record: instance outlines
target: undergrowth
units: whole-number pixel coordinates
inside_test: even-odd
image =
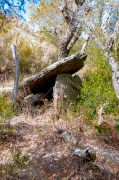
[[[13,162],[9,164],[3,165],[0,166],[0,170],[1,170],[0,176],[1,178],[4,177],[8,176],[11,177],[17,177],[15,178],[19,179],[19,175],[23,168],[27,166],[29,162],[29,156],[25,155],[22,155],[21,151],[17,151],[16,154],[13,155]]]
[[[11,117],[13,113],[13,109],[11,107],[11,102],[5,97],[5,93],[3,92],[4,93],[0,94],[0,122],[3,122],[7,119]]]
[[[14,131],[12,127],[10,127],[10,119],[12,116],[14,112],[13,108],[11,108],[12,106],[11,102],[6,98],[5,92],[4,91],[1,95],[0,93],[0,132],[5,131],[9,132],[10,134]]]
[[[79,101],[74,107],[74,111],[79,112],[83,112],[85,115],[87,124],[88,123],[92,123],[90,122],[97,118],[97,113],[100,107],[104,106],[104,112],[107,114],[111,114],[111,113],[116,116],[117,115],[118,115],[119,100],[116,97],[112,84],[112,73],[110,68],[105,58],[97,48],[93,48],[95,49],[90,49],[88,53],[92,54],[91,55],[91,59],[89,61],[88,59],[89,67],[91,63],[92,64],[91,67],[92,69],[86,71],[86,72],[83,79],[81,91],[81,95]]]

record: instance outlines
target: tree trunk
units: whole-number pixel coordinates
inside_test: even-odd
[[[62,0],[61,3],[61,5],[60,9],[64,17],[67,24],[68,28],[65,34],[60,40],[59,45],[58,60],[60,60],[68,56],[69,53],[71,49],[75,43],[78,39],[80,33],[79,33],[82,28],[81,29],[81,24],[79,27],[79,21],[78,16],[79,6],[82,6],[84,4],[85,0],[78,1],[74,0],[76,6],[75,10],[70,9],[70,11],[67,4],[67,0]]]
[[[68,28],[68,29],[64,37],[60,40],[59,47],[58,60],[60,60],[68,56],[69,53],[71,48],[68,48],[68,46],[70,42],[74,35],[77,28],[78,27],[71,27],[73,28]],[[73,44],[74,46],[74,43]]]

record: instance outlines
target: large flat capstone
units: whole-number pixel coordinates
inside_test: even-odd
[[[58,73],[59,74],[66,73],[73,74],[79,70],[84,66],[84,62],[86,59],[87,55],[83,53],[77,53],[69,57],[63,59],[54,63],[41,71],[37,74],[35,75],[31,78],[24,82],[19,86],[19,90],[21,90],[27,92],[27,94],[31,93],[31,92],[35,93],[42,92],[46,92],[51,88],[53,87],[55,83],[55,79]]]

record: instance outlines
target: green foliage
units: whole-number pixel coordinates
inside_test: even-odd
[[[45,27],[40,31],[41,35],[42,33],[41,42],[45,40],[51,44],[53,44],[57,49],[58,47],[58,40],[57,36],[52,33],[47,27]]]
[[[81,49],[84,42],[82,41],[85,39],[81,38],[80,39],[79,38],[73,46],[69,54],[69,56],[74,54],[78,52],[80,52]]]
[[[83,81],[81,91],[81,95],[79,103],[76,105],[75,106],[75,111],[84,111],[84,113],[86,117],[86,122],[89,122],[96,118],[97,114],[97,110],[105,104],[105,108],[104,108],[106,113],[116,113],[118,112],[118,108],[119,102],[116,97],[112,85],[112,74],[110,68],[107,63],[106,60],[99,50],[96,48],[92,48],[94,49],[88,49],[89,52],[88,52],[91,56],[91,60],[87,60],[92,64],[91,67],[86,72]],[[85,111],[84,109],[85,107]]]
[[[20,72],[23,73],[31,73],[31,68],[30,68],[32,65],[33,61],[31,60],[34,60],[34,54],[31,47],[28,45],[26,45],[21,41],[19,46],[18,49],[19,62],[20,66]]]
[[[116,121],[115,119],[116,126],[115,127],[118,133],[119,131],[119,119],[117,119]]]
[[[109,128],[106,127],[108,126],[106,126],[102,124],[98,126],[95,126],[95,127],[99,133],[106,133],[107,132]]]
[[[21,171],[29,162],[29,156],[25,155],[22,155],[21,151],[18,151],[13,157],[13,163],[6,165],[1,165],[0,168],[1,172],[2,172],[3,169],[4,171],[7,175],[8,175],[12,177],[18,176],[20,170]],[[0,175],[2,178],[3,174],[1,173]]]
[[[114,57],[119,64],[119,35],[118,35],[115,42],[115,46],[113,46],[113,49],[112,49]]]
[[[6,19],[6,17],[1,11],[0,13],[0,31],[3,30]]]
[[[20,69],[21,73],[29,74],[30,72],[30,68],[31,62],[27,59],[24,58],[26,57],[21,57],[20,60]]]
[[[11,62],[12,58],[12,54],[10,49],[8,48],[6,44],[4,44],[4,47],[0,47],[0,75],[4,76],[2,75],[5,74],[7,75],[13,73],[13,64]]]
[[[19,151],[14,155],[13,160],[14,164],[17,165],[18,168],[22,168],[27,164],[29,160],[29,156],[25,155],[22,156],[22,155],[21,151]]]
[[[38,25],[40,30],[41,29],[45,27],[57,27],[58,24],[58,27],[61,22],[61,14],[59,10],[58,9],[58,3],[56,0],[52,0],[48,1],[46,0],[41,0],[37,7],[32,5],[32,6],[29,7],[31,13],[31,17],[30,22],[32,25],[37,23],[37,27]]]
[[[6,119],[10,118],[13,114],[13,110],[11,108],[11,102],[7,100],[6,96],[5,98],[5,93],[2,93],[0,96],[0,122],[4,122]]]
[[[118,113],[119,101],[115,96],[112,100],[111,98],[109,102],[105,107],[105,112],[108,114],[113,113],[115,115],[119,114]]]
[[[13,177],[15,176],[13,167],[14,166],[10,165],[6,167],[5,170],[7,174]]]
[[[8,32],[11,27],[11,25],[9,23],[8,17],[4,14],[1,12],[0,13],[0,30],[1,34],[4,33],[8,33]],[[6,27],[7,27],[7,28],[6,29]]]
[[[13,114],[14,112],[12,111],[15,111],[11,108],[12,106],[11,102],[5,97],[5,93],[2,93],[0,96],[0,131],[5,131],[3,130],[8,131],[9,135],[13,135],[14,133],[14,128],[7,126],[5,126],[5,123],[6,125]]]

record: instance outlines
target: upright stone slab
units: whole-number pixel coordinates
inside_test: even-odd
[[[54,98],[57,98],[55,99],[59,98],[61,101],[61,98],[63,102],[75,102],[79,101],[80,91],[81,84],[81,80],[78,75],[75,75],[73,78],[70,74],[66,73],[68,74],[58,74],[55,81],[55,86],[53,88],[53,94]]]
[[[58,118],[59,116],[62,104],[64,104],[65,107],[62,107],[67,109],[69,104],[72,103],[79,101],[80,93],[81,84],[81,80],[78,75],[75,75],[74,77],[67,73],[68,74],[58,74],[55,81],[55,86],[53,88],[53,96],[54,100],[55,114]]]

